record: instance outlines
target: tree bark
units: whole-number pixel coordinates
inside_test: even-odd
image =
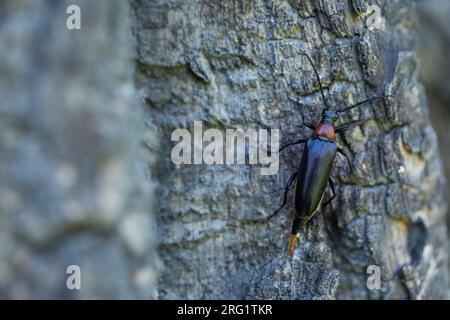
[[[222,298],[310,299],[351,298],[385,299],[400,298],[422,299],[447,297],[448,282],[445,184],[435,134],[429,123],[425,93],[417,78],[419,62],[415,52],[415,10],[413,1],[377,1],[384,23],[383,29],[369,30],[361,16],[367,9],[368,1],[360,0],[301,1],[255,0],[217,1],[155,1],[131,0],[136,42],[136,85],[147,106],[148,132],[157,133],[160,145],[146,144],[157,158],[151,169],[157,184],[156,196],[159,254],[165,266],[159,278],[158,298]],[[301,148],[293,148],[281,157],[279,175],[262,177],[257,166],[233,165],[185,165],[177,167],[170,162],[171,132],[178,127],[192,129],[193,121],[203,121],[204,128],[282,128],[282,142],[309,136],[311,132],[302,125],[301,112],[309,121],[317,122],[324,107],[312,69],[303,56],[304,51],[311,55],[319,72],[329,104],[343,107],[382,94],[396,94],[395,99],[350,111],[340,122],[362,121],[359,127],[336,140],[351,156],[354,172],[349,172],[345,159],[337,158],[332,174],[337,181],[337,198],[327,210],[320,209],[301,234],[294,257],[287,256],[287,244],[292,216],[292,200],[287,211],[268,223],[266,219],[281,202],[283,185],[299,164]],[[369,290],[367,268],[370,264],[381,268],[381,289]]]
[[[156,265],[152,227],[151,187],[146,172],[146,162],[151,160],[140,152],[141,133],[139,104],[133,86],[133,67],[130,63],[132,42],[128,3],[121,0],[75,1],[20,0],[0,2],[0,265],[0,299],[111,299],[154,298],[156,294],[154,281]],[[66,7],[77,4],[81,11],[81,30],[66,29]],[[79,266],[81,290],[70,290],[66,285],[69,275],[65,272],[70,265]]]

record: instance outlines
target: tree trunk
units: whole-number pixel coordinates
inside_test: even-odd
[[[156,205],[160,256],[165,266],[159,278],[158,298],[220,298],[317,299],[340,298],[445,298],[448,286],[445,186],[435,133],[429,123],[425,93],[417,78],[419,62],[415,52],[415,9],[412,1],[376,1],[381,13],[380,28],[371,28],[370,21],[361,18],[367,10],[368,0],[297,1],[263,1],[253,0],[219,1],[154,1],[132,0],[132,6],[136,47],[136,85],[146,104],[148,131],[159,135],[159,145],[146,144],[156,155],[156,163],[150,167],[157,182]],[[293,258],[286,255],[293,205],[268,223],[265,219],[280,205],[284,184],[299,165],[301,148],[291,148],[281,157],[279,174],[272,176],[261,176],[256,165],[191,165],[175,166],[170,160],[172,131],[178,128],[192,129],[194,121],[203,121],[203,128],[281,128],[282,142],[309,137],[310,131],[302,125],[301,114],[313,122],[317,122],[324,107],[314,73],[304,57],[304,51],[311,55],[318,70],[330,105],[341,107],[384,94],[395,94],[397,98],[350,111],[340,120],[340,124],[361,120],[361,125],[336,140],[351,156],[354,172],[349,172],[345,159],[337,157],[332,175],[337,181],[337,198],[327,210],[320,209],[302,232]],[[369,289],[367,268],[373,264],[381,269],[381,289]]]
[[[153,249],[151,191],[140,149],[141,134],[139,105],[133,87],[133,69],[129,62],[132,44],[128,3],[121,0],[75,1],[13,0],[0,2],[0,266],[0,299],[155,298],[155,253]],[[81,11],[81,30],[66,29],[66,7],[77,4]],[[65,272],[70,264],[80,267],[81,290],[71,290],[65,285],[69,275]]]
[[[272,1],[154,1],[130,0],[135,46],[135,84],[145,105],[145,130],[137,124],[141,118],[133,87],[128,3],[120,0],[54,2],[24,0],[0,2],[0,241],[0,298],[261,298],[278,299],[375,298],[447,298],[448,279],[445,187],[435,134],[428,120],[425,92],[417,79],[418,61],[415,52],[415,13],[412,1],[377,1],[382,17],[375,29],[365,14],[368,3],[362,0]],[[302,147],[292,147],[282,155],[278,175],[262,176],[258,165],[174,165],[170,160],[172,131],[178,128],[192,129],[194,121],[203,121],[203,128],[281,128],[282,143],[311,135],[302,124],[301,113],[311,122],[317,122],[324,107],[314,72],[302,54],[310,53],[320,74],[328,102],[339,107],[384,94],[397,94],[395,99],[352,110],[338,124],[361,121],[359,126],[336,140],[351,155],[352,173],[344,159],[338,156],[332,174],[337,182],[337,198],[326,210],[321,208],[302,232],[293,259],[286,254],[294,203],[268,223],[265,219],[280,205],[285,183],[299,165]],[[82,30],[66,29],[65,7],[75,3],[81,7]],[[80,266],[82,291],[70,291],[66,286],[66,267],[74,264]],[[158,259],[153,249],[152,212],[157,212],[159,258],[165,265],[157,278]],[[373,288],[377,265],[381,271],[381,289]],[[148,179],[141,165],[142,158],[149,164],[152,176]],[[153,199],[151,181],[157,182],[155,208],[151,206]],[[145,148],[138,150],[143,139]]]

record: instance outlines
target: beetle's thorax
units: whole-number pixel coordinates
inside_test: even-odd
[[[328,123],[321,122],[316,128],[314,132],[314,134],[318,137],[326,137],[327,139],[334,140],[335,136],[335,133],[334,126]]]
[[[333,111],[328,109],[325,109],[322,113],[322,117],[321,121],[317,126],[314,131],[314,135],[317,137],[324,137],[330,140],[334,140],[335,139],[335,135],[334,122],[335,122],[337,118],[337,114]]]

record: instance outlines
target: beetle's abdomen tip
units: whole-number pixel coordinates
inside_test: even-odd
[[[292,256],[294,251],[295,242],[297,237],[295,234],[293,234],[290,236],[289,245],[288,251],[290,256]]]

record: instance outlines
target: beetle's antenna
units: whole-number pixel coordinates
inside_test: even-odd
[[[381,100],[388,97],[395,97],[395,95],[385,95],[383,96],[377,97],[368,99],[361,102],[355,104],[349,107],[344,108],[337,111],[339,113],[344,112],[359,106],[365,104],[365,103],[369,103],[374,101]]]
[[[316,77],[319,84],[320,90],[322,96],[323,102],[328,110],[330,108],[326,101],[325,94],[324,96],[323,88],[321,82],[320,77],[316,68],[315,67],[313,62],[311,58],[308,54],[304,53],[302,53],[306,56],[310,63],[314,71]]]

